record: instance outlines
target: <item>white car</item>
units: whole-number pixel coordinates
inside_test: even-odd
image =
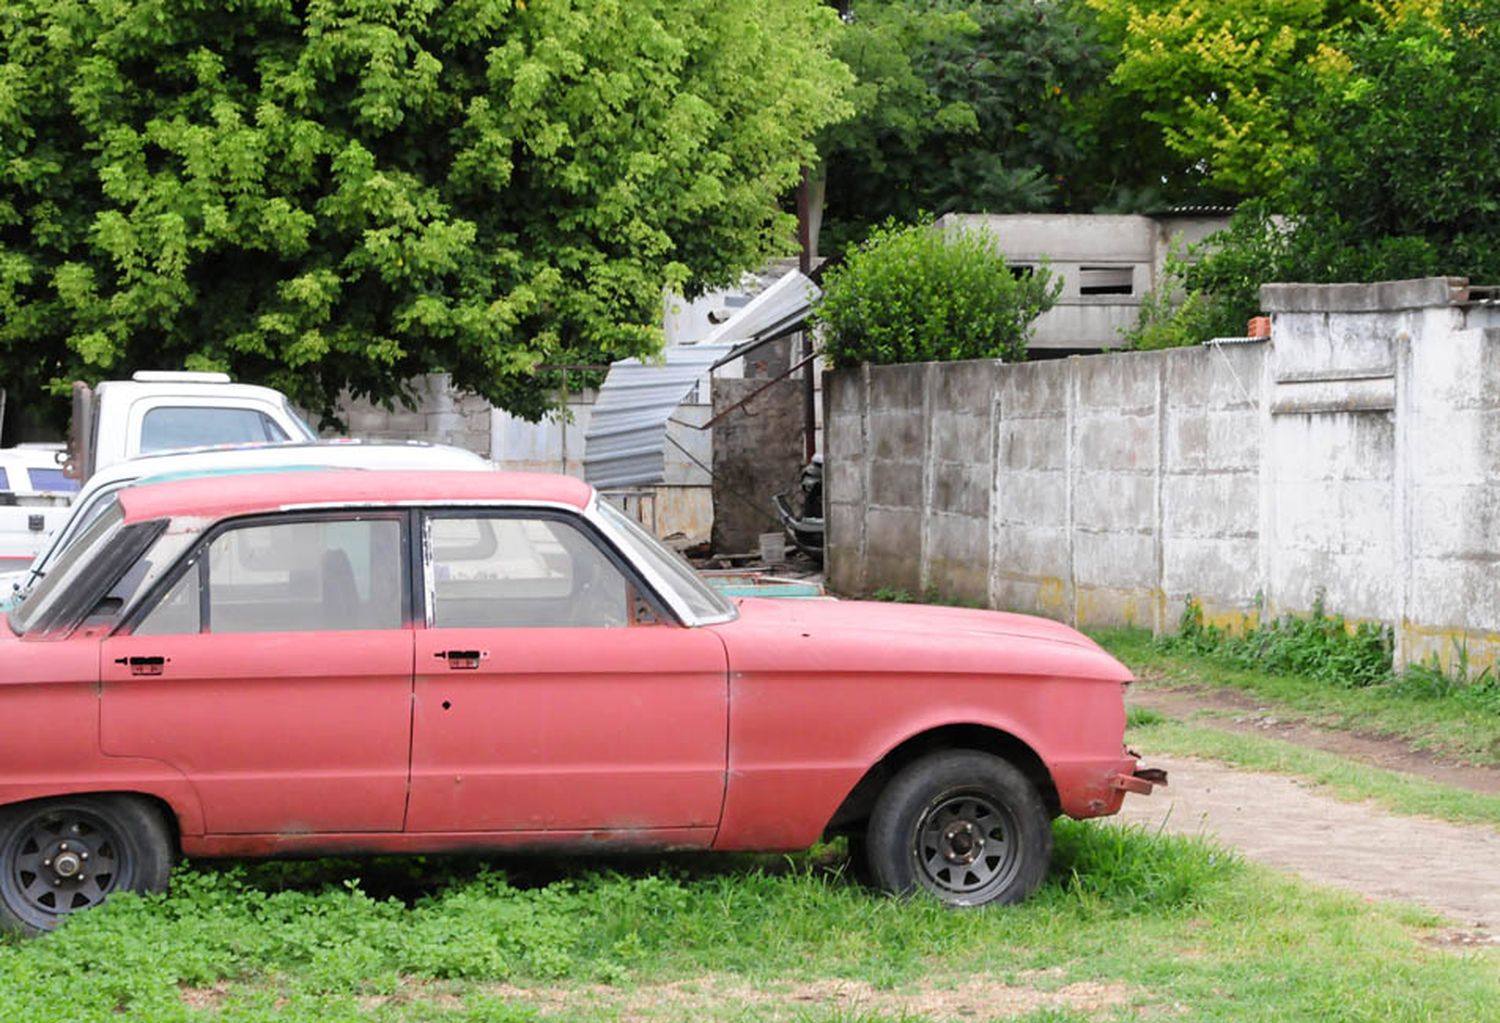
[[[94,474],[78,495],[66,520],[51,533],[50,541],[24,570],[0,574],[0,611],[16,595],[25,593],[109,504],[107,499],[122,488],[143,480],[160,481],[182,477],[310,468],[338,468],[380,470],[488,470],[496,467],[480,455],[455,447],[415,442],[332,441],[316,443],[267,444],[192,449],[142,456],[116,463]]]

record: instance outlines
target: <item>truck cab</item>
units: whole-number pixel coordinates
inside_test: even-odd
[[[72,425],[69,442],[69,473],[83,481],[100,469],[138,455],[206,445],[316,441],[317,435],[294,410],[280,391],[260,386],[233,383],[226,373],[140,371],[128,381],[106,381],[92,388],[82,383],[74,383]]]

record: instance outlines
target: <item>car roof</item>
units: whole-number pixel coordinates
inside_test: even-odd
[[[121,491],[119,498],[128,523],[176,516],[214,519],[313,505],[339,505],[388,506],[427,503],[500,503],[549,504],[584,509],[592,498],[593,488],[577,478],[541,473],[394,470],[377,472],[335,469],[222,476],[206,476],[160,483],[144,482]]]

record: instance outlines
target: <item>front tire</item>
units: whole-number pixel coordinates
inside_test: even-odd
[[[994,755],[970,750],[935,753],[911,763],[894,777],[876,801],[866,836],[870,868],[879,886],[899,896],[923,890],[951,907],[1020,903],[1037,889],[1047,872],[1052,848],[1051,818],[1034,785],[1014,765]]]
[[[134,796],[73,796],[25,804],[0,811],[0,929],[33,935],[53,929],[70,913],[97,906],[115,891],[152,892],[166,890],[171,868],[173,845],[168,827],[156,805]]]

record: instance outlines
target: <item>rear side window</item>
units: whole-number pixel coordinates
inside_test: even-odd
[[[259,633],[398,629],[403,626],[404,562],[400,519],[319,519],[246,525],[220,533],[135,630],[136,634],[161,635],[192,633]]]
[[[270,416],[258,410],[243,408],[159,407],[148,411],[142,420],[141,453],[209,445],[276,442],[288,441],[288,435]]]
[[[5,491],[10,489],[7,470],[0,466],[0,491]]]

